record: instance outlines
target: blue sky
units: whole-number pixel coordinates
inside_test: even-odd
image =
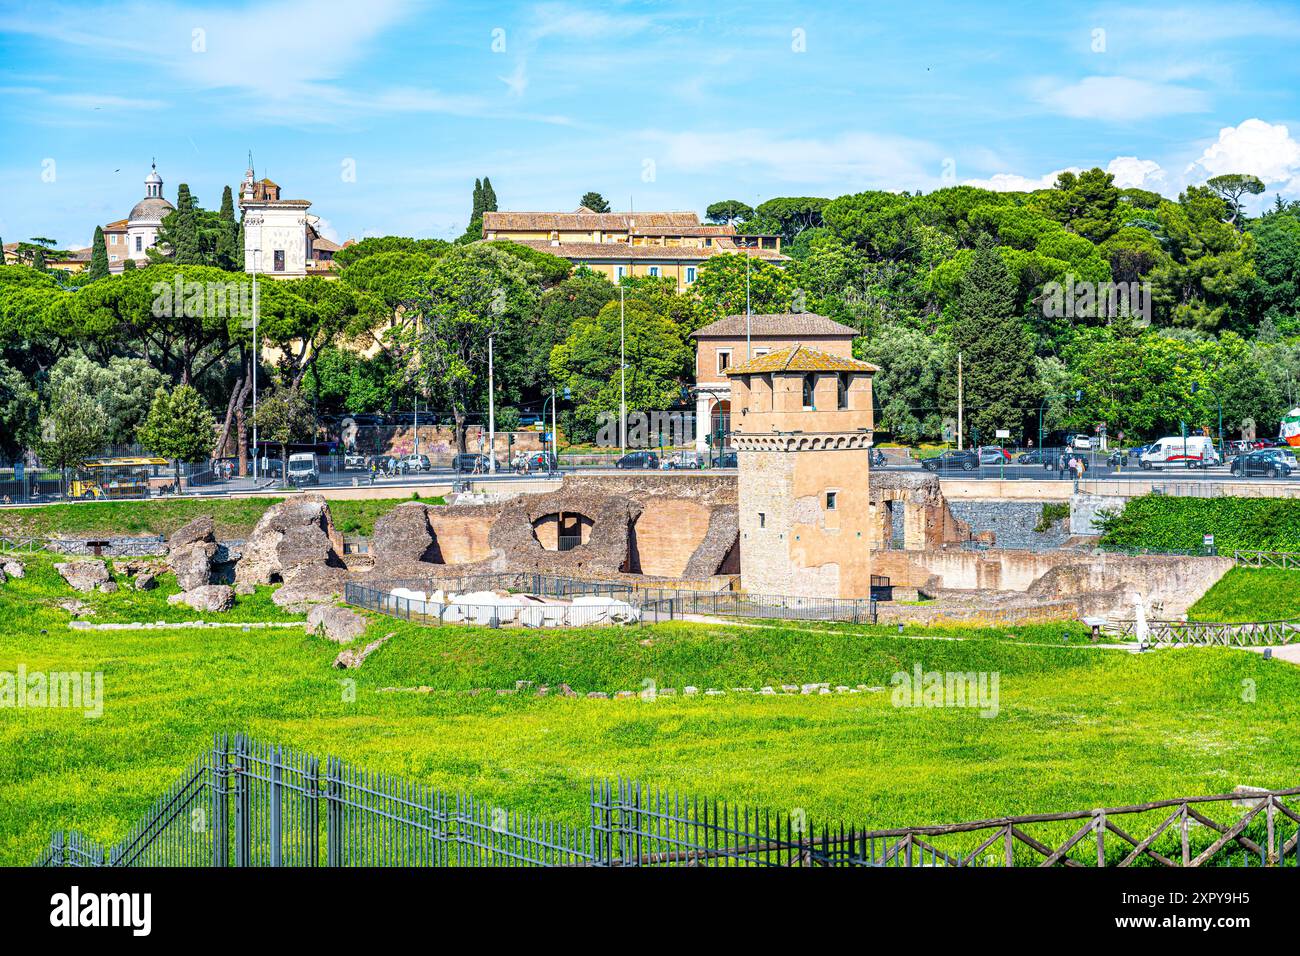
[[[1020,189],[1050,181],[1061,168],[1109,167],[1120,182],[1175,194],[1186,184],[1223,172],[1253,172],[1283,195],[1300,196],[1300,4],[1057,5],[948,3],[580,2],[475,4],[389,0],[189,4],[164,0],[68,3],[3,0],[0,11],[0,234],[6,242],[45,234],[68,246],[87,245],[95,225],[127,215],[155,156],[170,199],[185,181],[205,206],[216,207],[223,185],[237,186],[251,149],[258,173],[280,182],[286,198],[306,198],[334,238],[392,234],[451,238],[464,230],[474,177],[490,175],[502,209],[572,209],[585,190],[598,190],[618,209],[697,209],[724,197],[754,203],[776,195],[836,195],[864,189],[933,189],[958,181]]]

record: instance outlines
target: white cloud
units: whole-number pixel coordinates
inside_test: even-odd
[[[1257,118],[1250,118],[1235,127],[1225,127],[1220,130],[1217,141],[1206,148],[1199,159],[1190,164],[1186,172],[1210,177],[1227,173],[1243,173],[1256,175],[1267,184],[1277,184],[1286,187],[1300,184],[1300,143],[1291,136],[1287,127],[1279,124],[1270,124]]]
[[[1167,186],[1165,171],[1159,164],[1152,160],[1146,160],[1131,156],[1120,156],[1111,160],[1105,170],[1114,176],[1114,184],[1120,188],[1140,188],[1162,193]]]
[[[1115,185],[1120,188],[1136,187],[1161,192],[1166,188],[1165,173],[1162,167],[1154,161],[1130,156],[1120,156],[1113,159],[1106,165],[1106,171],[1115,177]],[[1015,173],[999,173],[984,179],[966,179],[963,184],[1000,192],[1029,192],[1053,187],[1060,173],[1069,171],[1077,174],[1081,171],[1080,167],[1068,167],[1053,171],[1036,178]]]
[[[1127,121],[1202,111],[1208,109],[1208,100],[1204,92],[1188,87],[1121,76],[1091,76],[1065,86],[1055,81],[1044,81],[1037,84],[1036,99],[1051,111],[1071,118],[1113,121]]]
[[[985,179],[967,179],[962,184],[999,192],[1030,192],[1041,189],[1051,188],[1055,183],[1060,173],[1068,171],[1078,173],[1079,167],[1070,167],[1048,173],[1036,179],[1012,173],[999,173]]]

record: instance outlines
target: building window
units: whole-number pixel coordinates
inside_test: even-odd
[[[732,353],[730,349],[723,349],[718,351],[717,356],[717,370],[719,374],[723,374],[731,366],[731,355]]]
[[[769,348],[754,348],[754,357],[760,357],[769,354],[770,350]]]
[[[659,272],[659,266],[650,266],[648,270],[649,276],[654,277],[658,277],[660,273]]]
[[[840,373],[837,377],[837,408],[843,410],[848,408],[849,377],[847,373]]]
[[[812,373],[808,373],[803,377],[802,392],[802,402],[804,410],[815,410],[815,394],[816,376]]]
[[[110,262],[114,262],[118,261],[118,256],[115,254],[113,254],[109,256]]]
[[[837,492],[833,491],[828,491],[825,496],[827,512],[836,510],[837,496]]]
[[[142,237],[138,235],[135,238],[135,251],[138,252],[142,251]]]
[[[687,285],[694,283],[696,279],[696,267],[686,267],[685,274],[685,281]]]
[[[759,512],[758,516],[759,528],[765,528],[765,513]]]
[[[624,278],[625,274],[625,266],[620,265],[615,267],[615,274],[616,280],[620,281]]]
[[[284,250],[274,250],[274,262],[273,269],[277,272],[285,272],[285,255]]]

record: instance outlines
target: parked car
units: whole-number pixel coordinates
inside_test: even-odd
[[[734,468],[738,467],[738,459],[736,451],[722,451],[714,458],[713,467],[720,468]]]
[[[1261,476],[1271,478],[1285,478],[1290,476],[1295,469],[1296,461],[1294,456],[1277,449],[1265,449],[1241,455],[1234,459],[1229,469],[1232,476],[1241,477]],[[1291,458],[1288,462],[1284,456]]]
[[[659,466],[659,456],[653,451],[633,451],[624,455],[615,462],[615,467],[619,469],[648,469],[657,470]]]
[[[1090,450],[1095,446],[1092,437],[1086,434],[1080,433],[1068,436],[1067,440],[1067,444],[1071,449],[1078,450]]]
[[[469,473],[476,474],[488,474],[491,470],[488,456],[482,454],[468,453],[456,455],[453,461],[453,469],[456,473],[463,474]],[[496,463],[496,470],[501,471],[500,464]]]
[[[938,456],[922,460],[922,469],[934,473],[953,471],[971,472],[977,469],[980,463],[980,457],[976,452],[969,450],[953,450],[943,452]]]
[[[1027,465],[1040,464],[1047,468],[1055,465],[1060,455],[1060,449],[1051,449],[1039,448],[1020,453],[1016,458],[1017,463]]]
[[[428,456],[421,454],[411,454],[403,457],[399,460],[397,466],[399,471],[403,473],[416,473],[427,472],[431,470],[431,465]]]

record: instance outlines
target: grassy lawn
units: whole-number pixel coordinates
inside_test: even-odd
[[[192,498],[172,498],[154,501],[89,501],[0,510],[0,535],[19,536],[107,534],[132,536],[167,535],[198,516],[212,516],[219,539],[241,539],[246,537],[267,508],[285,499],[279,498],[238,498],[196,497]],[[367,535],[372,532],[375,520],[411,497],[385,499],[330,500],[330,510],[336,526],[345,534]],[[443,504],[443,498],[421,498],[428,504]]]
[[[102,671],[105,707],[99,720],[55,708],[0,711],[0,864],[29,863],[56,827],[78,828],[105,842],[118,839],[217,731],[240,731],[575,824],[587,822],[586,787],[591,779],[622,774],[665,787],[779,809],[804,808],[811,817],[883,826],[1101,806],[1230,789],[1235,785],[1294,786],[1300,756],[1300,668],[1240,651],[1202,649],[1132,654],[1050,643],[1050,634],[1020,629],[944,631],[909,636],[851,626],[668,625],[583,631],[515,632],[453,626],[436,630],[376,617],[362,641],[391,632],[394,637],[359,670],[344,674],[329,667],[338,646],[295,629],[72,632],[54,601],[73,595],[49,568],[34,560],[30,577],[0,587],[0,671]],[[996,671],[1000,681],[999,714],[988,719],[967,708],[894,708],[888,688],[891,675],[919,663],[927,670]],[[568,684],[578,691],[640,690],[647,680],[680,693],[652,701],[470,694],[474,688],[513,688],[516,680]],[[824,681],[888,689],[851,695],[681,697],[683,686],[730,688]],[[100,620],[193,618],[165,605],[165,589],[152,595],[95,595]],[[281,616],[264,592],[238,602],[228,619],[251,621]],[[344,692],[344,678],[356,679],[355,700]],[[384,690],[424,685],[431,694]],[[1254,700],[1243,701],[1245,681],[1253,682]]]
[[[1232,569],[1189,610],[1189,620],[1229,623],[1299,619],[1300,615],[1300,570],[1237,567]]]

